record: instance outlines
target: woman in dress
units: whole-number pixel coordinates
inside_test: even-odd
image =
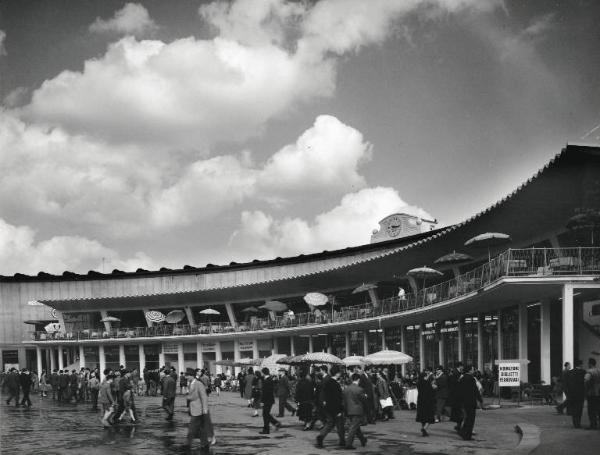
[[[309,371],[301,371],[299,375],[301,379],[298,382],[295,393],[295,400],[298,406],[298,416],[300,421],[304,422],[304,426],[303,430],[306,431],[310,429],[310,423],[312,419],[315,396],[315,385],[310,375]]]
[[[423,437],[428,436],[427,430],[430,424],[435,422],[435,408],[436,400],[434,378],[431,369],[427,368],[419,375],[419,378],[417,384],[418,395],[417,400],[417,412],[416,421],[421,423],[421,431]]]

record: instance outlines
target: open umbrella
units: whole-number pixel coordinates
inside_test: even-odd
[[[355,366],[363,366],[372,364],[372,362],[365,357],[363,356],[358,356],[352,355],[354,356],[349,356],[342,359],[343,363],[348,367]]]
[[[282,312],[288,310],[288,306],[284,303],[276,300],[271,300],[260,306],[259,308],[265,309],[269,311],[278,312]]]
[[[262,360],[263,359],[261,359],[244,358],[237,361],[236,361],[234,366],[257,366],[261,364]]]
[[[260,368],[268,368],[272,374],[276,374],[279,369],[289,369],[289,365],[282,364],[278,364],[276,361],[289,356],[283,354],[274,354],[270,356],[263,359],[260,365]]]
[[[456,279],[459,275],[458,264],[460,264],[472,261],[473,259],[471,256],[463,253],[458,253],[454,250],[453,252],[445,255],[439,258],[434,261],[435,264],[447,264],[451,266]]]
[[[368,283],[363,283],[363,284],[359,286],[352,291],[352,294],[355,294],[363,292],[368,292],[370,298],[372,303],[375,308],[378,307],[379,302],[378,301],[377,295],[374,289],[378,289],[376,284]]]
[[[165,321],[166,317],[163,313],[160,312],[155,310],[152,310],[145,313],[145,316],[148,321],[155,323],[159,323]]]
[[[401,352],[392,350],[384,350],[368,355],[365,358],[369,361],[374,365],[400,365],[408,363],[413,361],[413,358],[410,356]]]
[[[44,330],[48,333],[54,333],[60,331],[60,324],[58,323],[48,323],[44,328]]]
[[[567,228],[571,230],[582,230],[589,229],[591,234],[591,244],[594,245],[594,231],[597,230],[600,225],[600,211],[597,209],[584,209],[569,219],[566,225]]]
[[[302,356],[299,360],[304,363],[311,364],[331,364],[344,365],[343,361],[338,357],[332,354],[327,353],[323,352],[314,352],[312,353],[308,353]]]
[[[184,311],[180,310],[173,310],[166,315],[166,322],[172,324],[174,324],[180,322],[185,316],[185,315]]]
[[[316,307],[324,305],[329,301],[329,298],[325,295],[321,293],[315,292],[309,292],[311,293],[307,293],[304,297],[304,301],[308,304],[314,307]]]
[[[491,255],[490,251],[491,247],[497,246],[511,241],[511,237],[507,234],[495,232],[488,232],[476,236],[466,241],[464,246],[486,247],[488,251],[488,260],[491,261]]]
[[[276,361],[277,364],[290,365],[302,365],[307,363],[302,361],[303,356],[305,355],[297,355],[295,356],[289,356],[283,357],[281,358]]]
[[[227,366],[232,367],[230,366],[234,366],[235,362],[235,361],[228,359],[224,359],[215,362],[216,365]]]
[[[214,309],[210,308],[207,308],[198,312],[201,314],[207,315],[207,319],[210,324],[210,316],[213,315],[220,315],[220,312]]]
[[[425,289],[425,285],[427,278],[432,278],[437,276],[441,276],[444,274],[437,270],[424,266],[423,267],[415,268],[408,271],[406,274],[416,279],[423,279],[423,290]],[[423,292],[423,304],[425,301],[425,292]]]
[[[122,321],[118,318],[113,316],[108,316],[101,319],[100,322],[118,322]]]
[[[251,307],[247,307],[239,311],[249,314],[254,314],[259,312],[259,309],[253,306],[249,306]]]

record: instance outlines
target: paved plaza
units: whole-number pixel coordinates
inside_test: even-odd
[[[48,398],[35,397],[31,409],[6,405],[4,396],[0,408],[1,425],[0,446],[1,453],[44,454],[178,454],[191,453],[184,446],[186,438],[188,417],[183,396],[177,396],[175,420],[166,422],[159,397],[138,397],[137,404],[140,420],[136,425],[123,424],[107,429],[100,427],[99,414],[89,410],[89,404],[60,404]],[[429,438],[421,437],[419,424],[414,421],[416,411],[395,411],[395,420],[362,427],[369,441],[364,449],[356,440],[357,454],[521,454],[532,453],[538,455],[565,453],[576,446],[578,455],[597,454],[600,446],[600,431],[575,430],[571,428],[569,416],[555,416],[553,407],[539,406],[506,407],[478,412],[475,430],[477,434],[474,441],[463,441],[456,435],[450,422],[432,425]],[[220,397],[211,395],[211,411],[218,441],[210,450],[211,455],[228,455],[257,453],[297,455],[348,452],[337,448],[337,437],[332,433],[325,439],[325,449],[314,448],[316,431],[304,432],[298,420],[288,415],[282,419],[283,427],[267,436],[259,435],[262,424],[261,417],[254,418],[237,393],[223,392]],[[525,435],[522,439],[515,431],[515,425],[522,427]],[[192,453],[200,453],[198,440]]]

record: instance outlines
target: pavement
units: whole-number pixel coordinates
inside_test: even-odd
[[[453,430],[454,423],[447,422],[431,425],[428,438],[420,435],[420,424],[414,421],[416,411],[395,411],[396,419],[362,427],[368,439],[367,446],[363,448],[355,440],[356,451],[340,450],[337,446],[337,437],[333,432],[325,439],[324,450],[314,447],[316,431],[302,431],[302,426],[298,419],[289,415],[281,419],[283,427],[266,435],[258,434],[262,427],[262,417],[252,417],[252,412],[237,393],[223,392],[218,396],[212,393],[210,407],[218,443],[209,450],[212,455],[231,455],[257,453],[268,455],[317,455],[329,452],[336,453],[419,455],[417,454],[483,454],[542,455],[564,454],[576,447],[577,455],[597,455],[600,444],[600,431],[574,430],[569,417],[556,415],[554,408],[549,406],[504,406],[499,409],[478,411],[475,426],[476,435],[474,441],[463,441]],[[41,399],[39,395],[32,398],[33,406],[29,408],[5,405],[6,395],[0,402],[0,453],[42,454],[46,455],[59,454],[176,454],[201,453],[197,439],[192,450],[185,448],[188,419],[184,396],[177,396],[175,418],[170,423],[165,420],[166,415],[161,408],[161,397],[135,397],[140,420],[137,424],[121,424],[103,430],[99,412],[91,412],[89,403],[79,405],[58,403],[50,398]],[[584,410],[583,424],[587,424]]]

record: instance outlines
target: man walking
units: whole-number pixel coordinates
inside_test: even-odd
[[[163,380],[163,408],[167,413],[166,421],[170,421],[173,419],[174,411],[174,406],[176,394],[177,382],[177,377],[176,372],[172,370]]]
[[[279,405],[279,413],[276,417],[284,417],[284,410],[286,409],[291,412],[292,416],[294,416],[297,410],[289,404],[288,399],[291,394],[290,384],[288,376],[286,370],[280,368],[279,373],[279,379],[277,383],[276,391],[278,399]]]
[[[474,378],[475,369],[472,364],[459,380],[458,385],[459,399],[464,411],[465,417],[460,433],[461,437],[465,440],[472,440],[473,431],[475,420],[477,403],[479,402],[483,409],[483,401],[475,377]]]
[[[445,373],[443,368],[441,365],[436,368],[434,380],[436,385],[435,393],[436,397],[436,408],[435,421],[438,422],[442,421],[444,412],[448,398],[448,377]]]
[[[188,391],[187,399],[190,416],[190,423],[187,438],[188,446],[191,450],[193,439],[200,438],[200,447],[203,451],[208,449],[209,445],[205,422],[205,418],[208,414],[208,396],[206,392],[206,387],[200,379],[201,373],[200,369],[193,370],[188,369],[185,374],[191,381]]]
[[[321,371],[323,378],[322,386],[319,398],[325,413],[325,424],[317,437],[316,443],[316,447],[322,448],[324,439],[331,430],[336,426],[339,439],[339,446],[345,446],[343,408],[343,398],[341,386],[338,381],[341,375],[340,367],[334,364],[331,369],[331,376],[329,375],[327,366],[323,365]]]
[[[24,368],[20,375],[20,385],[23,393],[23,397],[21,401],[21,405],[31,407],[32,403],[30,399],[30,391],[32,383],[31,375],[27,368]]]
[[[54,369],[50,376],[50,385],[52,389],[52,399],[54,400],[56,399],[56,395],[58,388],[58,384],[59,380],[58,371],[57,369]]]
[[[15,400],[15,406],[19,407],[19,400],[20,378],[16,368],[12,367],[7,375],[4,383],[8,391],[8,399],[5,401],[8,406],[14,397]]]
[[[583,367],[583,362],[577,358],[574,363],[574,368],[570,370],[567,376],[567,389],[569,393],[568,400],[569,400],[568,409],[571,415],[574,428],[581,428],[581,419],[585,397],[585,386],[584,382],[586,373]]]
[[[356,435],[364,448],[368,439],[363,434],[360,427],[363,421],[365,414],[365,407],[367,396],[364,390],[359,386],[360,378],[360,374],[353,373],[351,377],[352,383],[344,389],[343,393],[344,411],[349,420],[349,429],[348,434],[345,439],[345,449],[356,449],[352,445]]]
[[[584,378],[586,392],[588,403],[588,416],[590,424],[590,429],[598,429],[598,424],[600,409],[600,369],[597,368],[595,358],[589,358],[588,363],[588,370]]]
[[[266,367],[261,370],[263,374],[262,391],[261,399],[263,404],[263,430],[259,434],[270,434],[270,424],[273,424],[278,430],[281,426],[281,423],[274,418],[271,414],[271,409],[274,403],[274,383],[273,379],[270,375],[270,370]]]
[[[556,410],[558,414],[563,414],[563,410],[566,408],[568,409],[569,394],[567,386],[567,377],[571,366],[569,362],[564,362],[564,368],[561,374],[561,379],[564,395],[565,393],[565,399],[563,402],[556,406]]]

